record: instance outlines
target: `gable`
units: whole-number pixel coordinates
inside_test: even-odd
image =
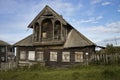
[[[37,23],[37,19],[38,20],[41,18],[50,17],[51,16],[55,18],[61,22],[62,24],[67,25],[67,22],[61,17],[62,16],[58,14],[52,9],[48,6],[46,5],[44,9],[38,14],[28,26],[29,28],[33,28],[33,23],[34,25],[36,21]]]
[[[34,19],[29,25],[29,26],[27,27],[35,29],[33,30],[33,34],[20,41],[15,44],[15,46],[33,46],[40,45],[38,46],[49,45],[57,45],[55,46],[59,45],[63,45],[63,49],[64,48],[81,47],[95,45],[95,44],[88,39],[83,35],[75,29],[58,14],[52,9],[48,6],[46,6]],[[40,22],[36,22],[39,21],[41,19],[42,21]],[[52,17],[54,17],[55,20],[54,21]],[[57,25],[57,29],[56,31],[56,27]],[[59,38],[60,35],[60,40]],[[46,23],[47,21],[47,25]],[[34,28],[33,27],[34,24]],[[54,24],[54,28],[53,26]],[[48,24],[49,23],[51,24]],[[53,27],[50,27],[51,26]],[[59,30],[61,31],[58,31]]]

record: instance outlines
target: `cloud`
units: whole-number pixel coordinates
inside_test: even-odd
[[[117,12],[120,12],[120,9],[118,9]]]
[[[96,4],[101,2],[103,0],[91,0],[91,4]]]
[[[110,2],[103,2],[101,5],[103,6],[110,5],[112,3]]]
[[[80,20],[80,23],[99,23],[97,22],[103,18],[103,16],[99,16],[97,17],[92,17],[86,20]]]
[[[6,40],[4,41],[9,40],[8,42],[12,43],[22,39],[24,37],[31,33],[28,33],[26,32],[28,24],[32,21],[35,17],[45,6],[45,5],[49,5],[52,8],[57,12],[60,14],[64,14],[63,17],[64,15],[67,19],[68,16],[71,16],[75,14],[81,9],[83,5],[79,2],[76,4],[76,8],[73,3],[67,2],[60,0],[51,0],[53,1],[49,0],[35,1],[34,0],[30,1],[26,1],[26,2],[23,0],[17,1],[19,0],[0,0],[0,16],[3,16],[1,17],[6,18],[6,20],[2,20],[1,18],[0,22],[1,26],[0,33],[0,39],[4,40]],[[13,38],[11,37],[15,37],[15,39]],[[32,34],[32,31],[31,32]],[[22,34],[23,33],[25,34]],[[20,37],[21,36],[23,37]]]
[[[91,31],[93,31],[103,33],[107,33],[105,32],[110,33],[120,33],[120,21],[118,21],[116,22],[108,23],[104,25],[98,26],[94,26],[90,28],[87,28]]]
[[[114,37],[104,39],[104,40],[97,41],[96,43],[99,45],[106,46],[108,44],[114,44],[112,45],[116,46],[120,45],[120,37],[118,37],[112,36]]]
[[[89,25],[82,25],[81,23],[77,23],[77,25],[75,25],[80,27],[77,27],[77,31],[78,30],[92,41],[96,43],[98,45],[104,46],[109,43],[110,45],[111,43],[115,45],[117,43],[113,42],[115,41],[111,39],[115,39],[115,37],[118,42],[117,44],[120,45],[120,41],[119,36],[120,38],[119,34],[120,36],[120,21],[114,21],[114,22],[103,24],[105,25],[97,25],[95,26],[87,24]],[[111,41],[106,41],[109,40]]]

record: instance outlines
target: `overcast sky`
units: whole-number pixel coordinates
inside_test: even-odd
[[[104,46],[109,43],[110,44],[112,44],[120,46],[120,0],[0,0],[0,39],[12,44],[13,44],[31,34],[32,32],[32,30],[27,28],[28,25],[41,10],[47,5],[51,7],[53,9],[59,14],[63,16],[63,18],[67,21],[75,28],[84,35],[92,41],[98,45],[100,45]]]

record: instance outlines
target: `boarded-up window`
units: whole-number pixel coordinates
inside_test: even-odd
[[[37,52],[37,56],[35,57],[37,57],[37,61],[43,61],[44,58],[43,53],[44,52]]]
[[[28,60],[35,60],[35,51],[29,51],[28,56]]]
[[[57,61],[57,52],[50,52],[50,61]]]
[[[20,60],[25,60],[26,58],[26,51],[20,51]]]
[[[70,52],[63,52],[62,55],[62,61],[65,62],[69,62],[70,60]]]
[[[75,52],[75,62],[83,62],[83,52]]]

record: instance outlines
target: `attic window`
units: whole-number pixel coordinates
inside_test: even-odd
[[[42,33],[42,38],[47,38],[47,33],[45,32]]]
[[[41,28],[42,28],[41,32],[42,40],[46,40],[44,39],[48,40],[52,40],[53,36],[53,27],[51,19],[46,19],[42,21],[42,23]]]
[[[39,40],[39,23],[35,23],[34,32],[35,30],[34,37],[35,42],[38,42]]]
[[[59,40],[60,38],[60,36],[61,32],[60,34],[61,30],[61,26],[60,21],[56,21],[55,23],[54,32],[54,39]]]

